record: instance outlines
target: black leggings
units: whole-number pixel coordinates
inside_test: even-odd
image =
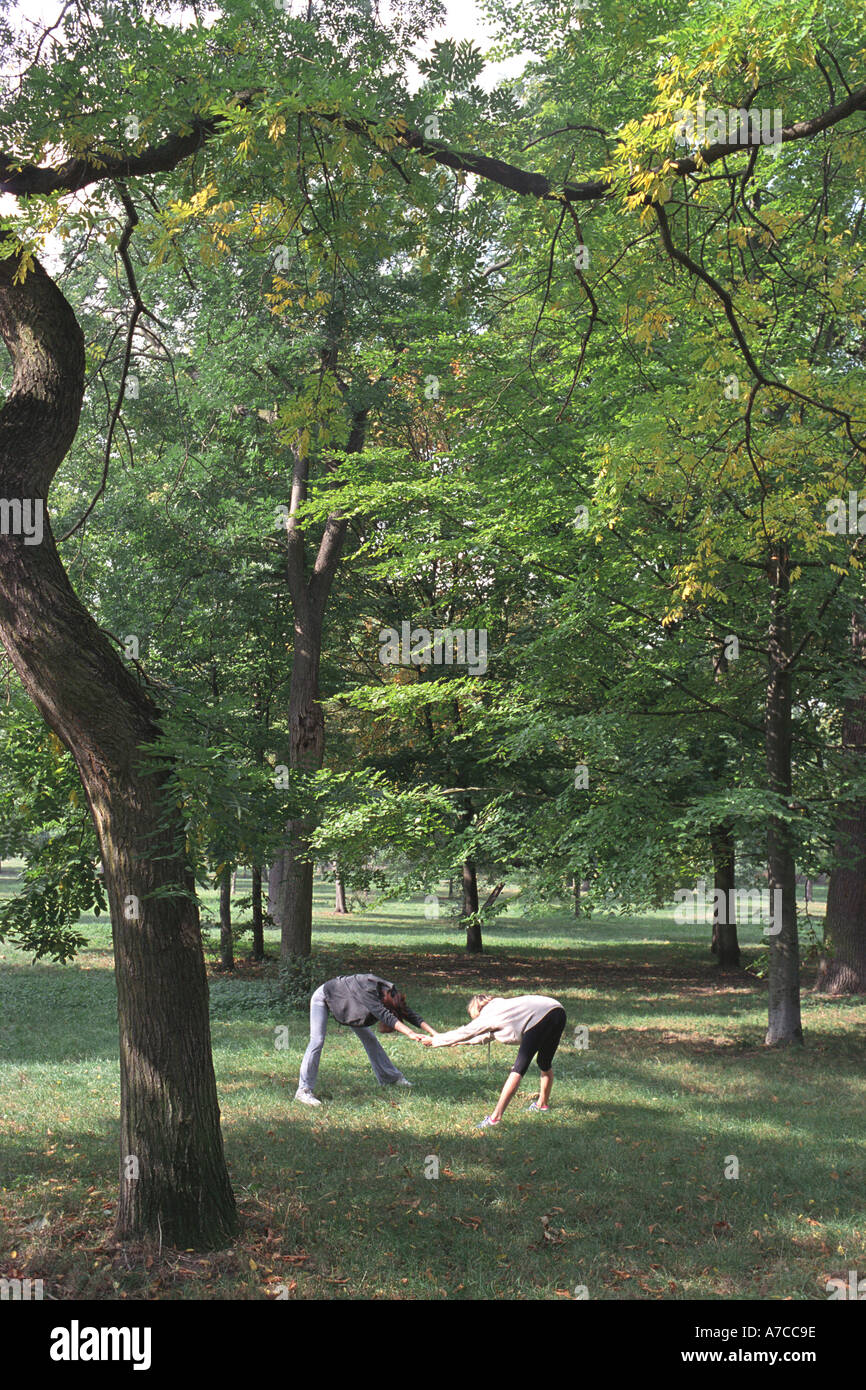
[[[524,1076],[537,1052],[537,1065],[542,1072],[549,1071],[562,1035],[566,1020],[565,1011],[561,1006],[553,1009],[523,1035],[517,1057],[511,1071]]]

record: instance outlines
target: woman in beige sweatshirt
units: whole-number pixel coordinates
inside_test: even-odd
[[[533,1058],[537,1055],[537,1063],[541,1072],[541,1085],[538,1101],[531,1104],[529,1110],[548,1111],[553,1077],[552,1061],[562,1035],[566,1020],[565,1010],[557,1000],[546,996],[526,995],[512,998],[477,995],[469,1001],[468,1010],[472,1023],[422,1040],[428,1046],[447,1046],[483,1043],[491,1040],[520,1044],[518,1055],[505,1083],[494,1111],[479,1123],[478,1128],[485,1129],[499,1123],[506,1108],[518,1088]]]

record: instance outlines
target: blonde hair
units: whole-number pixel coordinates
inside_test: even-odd
[[[471,1018],[476,1018],[479,1012],[495,997],[489,994],[477,994],[470,999],[467,1010]]]

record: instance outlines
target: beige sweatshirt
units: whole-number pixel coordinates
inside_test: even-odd
[[[464,1026],[439,1034],[432,1039],[433,1047],[483,1043],[492,1039],[504,1043],[519,1043],[524,1033],[540,1021],[552,1010],[561,1006],[557,1000],[545,996],[526,995],[512,998],[496,997],[483,1007],[476,1018]]]

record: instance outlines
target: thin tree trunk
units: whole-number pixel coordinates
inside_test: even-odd
[[[823,939],[824,951],[821,956],[815,990],[832,995],[866,993],[866,802],[855,798],[842,806],[836,826],[835,863],[829,881]],[[866,750],[866,689],[861,685],[862,693],[846,700],[842,729],[842,743],[845,771],[856,776],[863,773]],[[861,614],[852,616],[852,645],[855,666],[862,683],[866,656],[866,625]]]
[[[205,1248],[228,1243],[237,1229],[236,1212],[224,1158],[211,1050],[208,997],[194,880],[186,854],[183,816],[168,788],[171,769],[155,770],[141,752],[160,737],[158,710],[75,595],[59,557],[46,514],[42,544],[26,545],[21,535],[0,535],[0,637],[25,687],[47,723],[73,755],[87,795],[99,842],[113,931],[120,1040],[120,1188],[116,1232],[119,1239],[151,1237],[176,1246]],[[14,378],[0,417],[0,495],[44,501],[52,478],[75,436],[83,392],[84,341],[70,306],[38,263],[17,283],[18,255],[0,260],[0,330],[13,360]]]
[[[476,868],[473,860],[468,859],[463,863],[462,878],[462,914],[464,918],[474,917],[473,921],[469,922],[467,926],[467,953],[481,953],[483,949],[482,934],[480,923],[477,918],[478,910],[478,894]]]
[[[220,878],[220,954],[221,968],[226,971],[233,971],[235,965],[231,907],[232,891],[232,872],[229,866],[225,866]]]
[[[769,1007],[766,1046],[802,1044],[799,967],[799,947],[796,912],[796,867],[787,822],[780,816],[770,816],[768,830],[768,885],[771,903],[775,903],[777,892],[781,894],[781,924],[777,921],[772,924],[776,930],[769,937]],[[788,598],[790,583],[789,558],[786,546],[779,546],[768,565],[772,587],[772,603],[768,650],[769,664],[766,710],[766,762],[769,788],[777,796],[789,802],[791,796],[792,706],[792,684],[790,666],[792,646]]]
[[[735,896],[735,861],[736,847],[733,827],[728,821],[710,828],[710,832],[714,869],[714,890],[724,894],[721,900],[725,905],[724,912],[717,906],[719,899],[714,896],[714,907],[711,951],[718,956],[719,970],[738,968],[740,964],[740,953],[737,934]],[[724,641],[716,646],[713,659],[714,678],[717,683],[721,682],[730,668]]]
[[[572,890],[573,888],[573,914],[576,919],[580,919],[580,905],[581,895],[580,876],[576,872],[573,877]]]
[[[252,948],[251,957],[253,961],[260,962],[264,959],[263,911],[263,899],[262,870],[261,866],[252,866],[251,872],[252,924]]]
[[[267,868],[268,914],[274,923],[278,924],[278,903],[279,883],[281,876],[281,864],[279,858]]]
[[[339,915],[348,915],[345,888],[342,878],[337,874],[335,881],[335,912]]]
[[[734,890],[735,886],[735,840],[731,824],[727,822],[712,828],[711,839],[714,867],[714,889],[725,894],[721,900],[725,906],[723,912],[714,906],[712,951],[718,956],[719,970],[734,969],[740,967],[740,951],[738,941]],[[718,898],[714,898],[714,904],[718,904]]]
[[[482,914],[495,902],[501,893],[504,887],[504,882],[499,882],[492,890],[483,904],[480,910]]]

